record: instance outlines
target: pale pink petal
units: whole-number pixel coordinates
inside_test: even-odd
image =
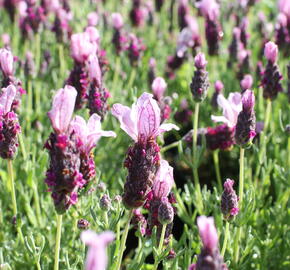
[[[201,216],[197,218],[197,223],[199,231],[200,236],[202,240],[203,244],[204,247],[209,249],[210,250],[214,250],[218,245],[218,236],[217,231],[214,224],[214,220],[213,217],[212,217]]]
[[[2,112],[6,114],[7,113],[11,110],[11,106],[15,97],[17,91],[14,85],[10,85],[6,88],[3,88],[2,91],[0,98],[0,108]]]
[[[139,140],[138,139],[137,126],[137,117],[135,109],[131,109],[128,107],[121,104],[114,104],[112,108],[112,113],[119,121],[121,125],[120,127],[135,141]]]
[[[66,131],[70,123],[71,119],[74,109],[77,92],[74,87],[66,85],[64,89],[63,88],[59,89],[54,97],[53,102],[52,108],[48,113],[48,117],[50,118],[52,125],[54,129],[57,133],[62,133]]]
[[[153,186],[153,193],[155,198],[159,198],[160,199],[163,197],[167,197],[171,190],[174,184],[173,172],[173,168],[169,165],[167,161],[163,160],[161,160],[159,169],[157,172]]]
[[[94,54],[95,55],[90,55],[88,63],[88,71],[90,79],[95,80],[96,80],[99,86],[101,86],[102,80],[102,76],[101,69],[99,63],[98,57]]]
[[[172,130],[172,129],[179,130],[179,127],[174,124],[169,123],[165,123],[165,124],[160,125],[157,135],[158,135],[164,132]]]
[[[6,49],[0,49],[0,66],[2,71],[5,75],[6,76],[11,76],[13,73],[13,66],[14,58],[11,52],[12,51],[10,51]]]
[[[147,139],[152,137],[156,137],[156,135],[158,132],[160,124],[160,109],[156,101],[156,100],[153,99],[153,94],[143,93],[137,102],[137,123],[138,135],[142,137]]]
[[[211,120],[215,122],[221,122],[227,124],[229,126],[231,126],[231,123],[226,117],[222,116],[217,116],[211,115]]]
[[[106,252],[106,248],[108,244],[114,240],[115,236],[113,232],[107,231],[102,233],[98,235],[92,231],[85,231],[81,233],[81,238],[84,243],[89,246],[89,249],[87,254],[85,266],[86,270],[104,270],[106,269],[108,260]]]
[[[151,88],[152,86],[152,91],[154,95],[157,99],[157,100],[161,100],[167,87],[167,85],[165,81],[162,77],[156,77],[153,82]]]

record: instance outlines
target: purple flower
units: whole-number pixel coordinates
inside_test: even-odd
[[[223,116],[213,116],[212,114],[211,119],[215,122],[222,122],[226,124],[230,127],[234,127],[236,125],[237,121],[238,115],[242,109],[242,97],[240,93],[236,92],[234,93],[230,93],[230,94],[227,100],[222,94],[218,95],[217,102],[219,106],[223,109]]]
[[[115,238],[114,232],[108,231],[98,234],[90,230],[88,230],[81,233],[81,240],[89,247],[86,259],[85,268],[87,270],[106,270],[108,259],[106,252],[106,248]]]
[[[219,8],[220,8],[218,3],[214,0],[201,0],[201,1],[196,3],[196,5],[200,10],[203,16],[211,20],[216,20],[218,17],[220,12]]]
[[[196,68],[200,69],[204,69],[206,66],[208,62],[206,61],[205,56],[203,53],[199,53],[195,56],[194,60],[194,64]]]
[[[211,217],[201,216],[197,218],[197,223],[200,237],[202,241],[204,249],[205,248],[211,250],[218,248],[218,236],[217,231],[214,224],[214,220],[213,217]]]
[[[88,59],[89,55],[94,53],[96,50],[96,45],[91,42],[91,38],[89,33],[88,32],[84,32],[84,33],[73,34],[71,37],[71,54],[73,58],[76,62],[83,63]]]
[[[159,169],[156,174],[152,189],[153,193],[153,195],[156,199],[160,199],[163,197],[167,197],[169,194],[174,184],[173,172],[173,168],[169,165],[167,161],[163,160],[161,160]]]
[[[112,24],[115,29],[120,30],[123,26],[124,24],[122,15],[119,13],[112,13],[111,17],[112,21]]]
[[[225,219],[230,219],[237,215],[239,213],[238,202],[238,198],[234,189],[233,190],[234,181],[230,179],[227,179],[224,184],[224,190],[222,194],[221,201],[221,210],[223,214]]]
[[[280,12],[285,14],[288,18],[289,20],[290,16],[290,2],[287,0],[279,0],[278,3],[278,8]]]
[[[66,85],[65,87],[60,89],[56,94],[54,97],[52,109],[48,112],[48,117],[49,117],[54,130],[57,134],[61,134],[66,132],[69,126],[74,109],[77,93],[74,87]]]
[[[264,54],[267,60],[273,62],[271,63],[275,63],[277,59],[278,55],[278,47],[275,43],[270,41],[265,44]]]
[[[8,77],[13,75],[13,66],[14,58],[11,52],[12,51],[10,51],[6,49],[0,49],[0,67],[2,72],[5,77]]]
[[[77,137],[81,143],[80,150],[86,152],[86,153],[90,153],[93,147],[95,147],[97,142],[102,136],[107,137],[116,137],[116,134],[112,131],[105,131],[101,130],[101,117],[96,114],[92,114],[87,123],[86,122],[81,116],[77,116],[71,121],[70,126],[71,130],[75,132]]]
[[[96,12],[90,12],[87,16],[88,26],[96,26],[98,24],[99,18],[98,13]]]
[[[152,85],[152,91],[156,100],[161,101],[164,95],[164,93],[167,87],[167,85],[165,81],[162,77],[156,77],[153,82]]]
[[[16,95],[17,91],[14,85],[10,85],[6,88],[3,88],[0,97],[0,156],[5,159],[13,159],[17,150],[18,146],[18,141],[17,134],[21,132],[21,128],[19,124],[17,114],[12,111],[11,112],[14,99]]]
[[[251,89],[253,84],[253,79],[251,75],[250,74],[246,74],[248,75],[245,75],[243,79],[241,80],[240,84],[242,91],[243,92],[247,90],[247,89]]]
[[[114,104],[112,110],[112,114],[120,120],[121,128],[136,142],[139,140],[146,141],[151,139],[155,139],[158,135],[164,132],[173,129],[179,130],[177,126],[173,124],[164,124],[160,125],[161,120],[160,113],[160,109],[157,103],[153,98],[153,95],[145,92],[138,99],[136,103],[132,105],[132,108],[119,104]]]

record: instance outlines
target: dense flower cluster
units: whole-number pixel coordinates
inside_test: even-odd
[[[70,206],[76,204],[80,190],[84,188],[95,176],[95,165],[92,153],[91,151],[101,136],[116,136],[113,132],[101,131],[100,118],[97,114],[93,114],[87,124],[82,117],[77,116],[71,121],[72,114],[74,109],[77,92],[72,86],[67,86],[63,89],[60,89],[54,97],[52,110],[48,114],[52,124],[54,131],[50,136],[45,145],[50,155],[50,164],[46,174],[45,181],[51,191],[56,210],[60,214],[65,212]]]

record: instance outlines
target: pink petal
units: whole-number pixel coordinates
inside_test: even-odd
[[[137,123],[138,135],[145,139],[151,138],[152,137],[156,137],[160,124],[160,109],[157,103],[153,98],[152,94],[144,93],[143,93],[139,99],[137,101]]]
[[[160,125],[157,135],[158,133],[158,135],[164,132],[172,130],[172,129],[179,130],[179,127],[174,124],[169,123],[165,123],[165,124]]]
[[[99,87],[101,86],[102,82],[102,75],[98,59],[98,57],[94,54],[89,57],[88,66],[88,70],[90,79],[95,79],[97,82]]]
[[[57,133],[62,133],[66,131],[70,123],[70,122],[74,109],[77,92],[74,87],[66,85],[64,89],[63,88],[59,89],[54,97],[53,102],[52,108],[48,113],[48,117],[50,118],[52,125],[54,129]]]
[[[3,88],[2,91],[0,98],[0,106],[1,112],[2,110],[5,114],[7,113],[11,110],[11,106],[15,97],[17,91],[14,85],[10,85],[6,88]]]
[[[156,78],[155,78],[153,82],[151,88],[152,86],[152,91],[155,97],[159,100],[161,100],[167,87],[167,85],[165,81],[162,77],[158,77]]]
[[[218,236],[217,231],[214,224],[214,220],[213,217],[211,217],[201,216],[197,218],[197,223],[199,231],[199,233],[203,243],[203,246],[210,249],[211,250],[215,250],[213,249],[217,248],[218,242]]]
[[[114,104],[112,108],[112,114],[119,120],[121,129],[122,129],[135,141],[139,140],[138,139],[137,128],[137,121],[136,108],[133,106],[132,110],[128,107],[121,104]]]

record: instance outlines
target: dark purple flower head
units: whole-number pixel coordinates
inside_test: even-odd
[[[207,63],[207,62],[203,53],[199,53],[195,58],[195,64],[196,70],[194,73],[191,84],[190,83],[191,92],[195,101],[197,102],[201,102],[202,101],[206,98],[209,85],[208,77],[208,73],[205,68]]]
[[[248,147],[251,143],[256,134],[255,130],[256,126],[256,121],[254,107],[255,103],[255,99],[253,91],[249,90],[246,90],[243,95],[242,98],[243,109],[242,110],[239,114],[238,116],[237,123],[235,131],[235,141],[239,146],[244,148]]]
[[[130,34],[129,37],[129,44],[127,49],[130,62],[132,66],[136,66],[138,63],[141,57],[142,53],[145,49],[145,45],[143,43],[141,39],[137,38],[134,34]]]
[[[234,181],[230,179],[227,179],[224,184],[224,190],[221,199],[221,210],[223,214],[225,219],[231,219],[237,215],[239,211],[238,204],[238,198],[234,189],[233,190]]]
[[[174,210],[172,206],[166,197],[163,197],[161,200],[160,204],[158,208],[158,220],[162,225],[166,225],[172,223],[174,218]]]

